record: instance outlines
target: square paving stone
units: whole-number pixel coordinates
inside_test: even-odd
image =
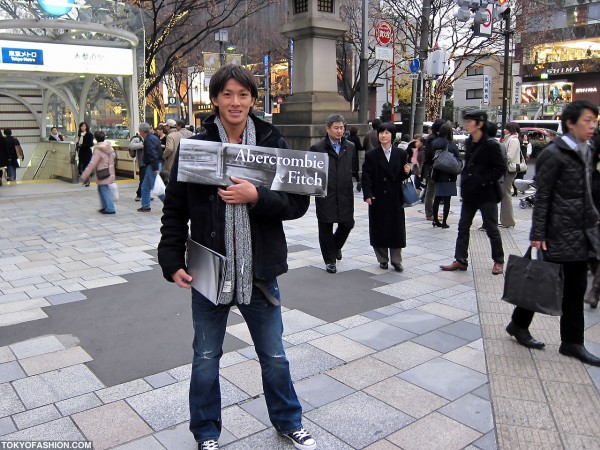
[[[354,360],[375,352],[374,350],[370,348],[341,335],[331,335],[311,341],[309,345],[316,347],[346,362]]]
[[[463,346],[445,354],[443,357],[448,360],[485,374],[487,373],[485,353],[482,351],[471,348],[468,346]]]
[[[166,372],[163,372],[156,374],[145,377],[144,380],[148,383],[154,388],[162,387],[176,382],[176,380]]]
[[[398,327],[416,334],[423,334],[439,328],[452,322],[448,320],[432,314],[417,310],[408,310],[381,320],[391,325]]]
[[[406,370],[416,366],[439,356],[441,353],[427,347],[417,344],[411,341],[407,341],[373,355],[373,357],[396,367],[402,370]]]
[[[378,320],[358,326],[345,331],[340,334],[376,350],[382,350],[415,337],[415,334],[394,326],[388,324]]]
[[[49,335],[51,336],[46,336],[32,339],[13,344],[9,346],[18,359],[22,359],[43,354],[66,349],[65,347],[55,336]]]
[[[346,328],[334,323],[331,323],[317,327],[314,328],[314,330],[324,335],[329,335],[337,333],[342,331],[346,329]]]
[[[256,396],[262,393],[263,390],[260,364],[254,360],[249,360],[220,370],[221,376],[223,377],[252,397]]]
[[[96,450],[100,450],[113,447],[152,433],[152,429],[144,422],[126,402],[120,401],[78,413],[73,415],[72,418],[88,439],[92,441]]]
[[[90,370],[84,365],[77,365],[14,381],[13,385],[26,407],[30,409],[69,398],[74,397],[103,388],[104,386]]]
[[[67,416],[89,409],[102,405],[102,403],[98,397],[93,393],[89,393],[80,396],[71,398],[58,402],[55,404],[63,416]]]
[[[4,347],[0,347],[0,364],[9,362],[13,361],[17,358],[16,357],[8,346],[2,346]]]
[[[88,299],[85,295],[78,291],[74,292],[70,292],[61,294],[46,296],[46,299],[53,305],[57,305],[80,301]]]
[[[487,376],[462,366],[440,358],[436,358],[398,375],[399,377],[408,381],[427,390],[450,400],[454,400],[488,382]]]
[[[494,431],[490,431],[480,438],[472,444],[478,449],[485,450],[497,450],[498,448],[496,439],[496,435]]]
[[[154,436],[166,450],[198,450],[198,445],[189,429],[189,423],[183,423],[176,426],[166,429],[155,434]],[[225,434],[223,429],[219,440],[219,444],[223,444],[223,438]]]
[[[486,433],[493,429],[494,425],[491,405],[490,402],[471,394],[468,394],[441,408],[439,411],[445,415],[482,433]]]
[[[467,340],[436,330],[417,337],[412,341],[443,353],[449,352],[464,345],[468,344]]]
[[[286,349],[286,354],[291,372],[292,380],[297,381],[326,371],[332,368],[343,364],[342,360],[337,358],[329,353],[311,345],[313,341],[303,344]]]
[[[306,413],[305,416],[335,436],[356,448],[363,448],[383,438],[413,421],[411,417],[372,397],[361,392],[357,392],[341,399]]]
[[[32,427],[6,435],[2,436],[2,441],[84,441],[86,440],[77,427],[70,418],[63,418]]]
[[[295,389],[298,397],[303,399],[315,407],[319,407],[355,392],[352,388],[324,374],[318,374],[318,375],[305,379],[294,384]]]
[[[360,390],[372,385],[380,381],[398,374],[399,370],[393,366],[387,364],[371,357],[365,357],[331,370],[326,374],[332,377],[356,390]]]
[[[154,436],[148,436],[143,438],[115,447],[115,450],[164,450],[165,448]],[[197,446],[189,450],[196,450]]]
[[[405,450],[420,450],[424,449],[433,450],[460,450],[481,437],[480,433],[449,418],[441,414],[435,412],[405,427],[387,438],[390,441]]]
[[[35,375],[46,372],[91,361],[92,359],[90,355],[84,350],[78,346],[52,352],[27,358],[20,359],[20,363],[29,376]]]
[[[151,390],[152,388],[147,382],[142,379],[138,379],[132,381],[107,388],[96,391],[96,395],[101,399],[104,404],[109,403],[129,397]]]
[[[230,430],[237,439],[243,438],[267,428],[264,424],[236,405],[233,405],[222,410],[222,424]]]
[[[61,418],[61,415],[54,405],[47,405],[42,407],[16,414],[12,417],[18,428],[23,429],[27,428]]]
[[[17,429],[14,424],[10,417],[5,417],[0,419],[0,436],[1,436],[17,431]]]
[[[10,383],[4,383],[0,385],[0,399],[3,399],[0,402],[0,417],[3,417],[15,414],[25,410],[25,408],[19,397],[13,388]]]
[[[282,313],[284,328],[283,336],[297,333],[303,331],[328,323],[323,320],[305,313],[299,310],[294,309]]]
[[[184,381],[128,398],[126,401],[155,431],[161,430],[189,420],[189,410],[188,403],[189,383]]]
[[[364,392],[416,418],[420,418],[434,411],[447,404],[448,400],[425,390],[415,385],[397,377],[391,377],[365,389]]]
[[[17,361],[12,361],[6,363],[0,364],[0,383],[5,383],[13,381],[22,378],[26,377],[26,375]]]
[[[439,330],[452,335],[471,341],[481,338],[481,330],[480,326],[469,323],[463,321],[459,321],[454,323],[450,324],[439,329]]]

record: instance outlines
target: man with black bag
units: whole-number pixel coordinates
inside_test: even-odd
[[[600,367],[600,359],[588,352],[584,345],[584,319],[583,306],[587,283],[587,266],[590,253],[600,254],[600,233],[598,225],[599,215],[593,204],[591,181],[592,175],[592,148],[589,141],[592,137],[597,126],[598,109],[591,101],[579,100],[564,107],[561,119],[563,130],[568,130],[567,134],[557,138],[544,149],[536,163],[536,191],[530,236],[531,247],[544,250],[544,260],[562,265],[564,280],[560,326],[561,343],[558,353],[578,359],[587,364]],[[544,348],[544,343],[533,339],[528,329],[535,313],[521,307],[516,307],[506,331],[525,347],[539,349]]]
[[[443,271],[467,270],[468,264],[468,251],[470,236],[470,230],[475,214],[480,210],[483,220],[483,226],[490,240],[493,262],[492,274],[497,275],[503,273],[504,261],[504,255],[500,233],[498,227],[498,210],[497,205],[502,197],[501,187],[498,180],[506,172],[506,164],[497,141],[489,137],[487,131],[487,113],[481,109],[467,112],[463,117],[466,121],[465,129],[470,135],[465,144],[465,163],[461,175],[461,190],[462,204],[455,250],[455,261],[448,265],[439,266]]]

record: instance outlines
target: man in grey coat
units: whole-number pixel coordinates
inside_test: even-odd
[[[341,250],[355,222],[353,217],[354,207],[354,200],[352,170],[352,163],[355,151],[355,145],[343,137],[346,123],[344,117],[338,114],[332,114],[326,121],[327,136],[321,141],[311,147],[310,151],[325,153],[329,155],[329,167],[328,174],[327,197],[315,199],[319,234],[319,241],[327,273],[337,273],[336,260],[342,260]],[[338,224],[337,229],[333,231],[334,222]]]

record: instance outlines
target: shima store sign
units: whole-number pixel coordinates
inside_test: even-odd
[[[47,43],[40,43],[0,40],[0,71],[39,72],[89,74],[112,75],[133,75],[133,54],[131,49],[101,47]]]

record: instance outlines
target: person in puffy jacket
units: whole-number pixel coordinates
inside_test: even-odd
[[[433,205],[433,219],[432,223],[433,227],[450,228],[447,224],[447,218],[449,214],[451,197],[457,195],[457,188],[456,186],[457,176],[435,168],[433,168],[431,177],[434,181],[434,185],[435,195]],[[459,159],[459,149],[453,141],[453,131],[450,123],[444,123],[439,130],[439,137],[432,142],[432,147],[435,152],[439,150],[447,149],[455,158]],[[443,201],[443,216],[441,224],[439,221],[439,206]]]
[[[151,198],[151,192],[154,186],[155,180],[161,169],[162,153],[162,147],[158,136],[150,132],[151,128],[149,124],[145,123],[140,123],[138,130],[144,142],[144,151],[143,155],[144,169],[145,173],[143,179],[141,187],[141,207],[136,211],[143,212],[151,212],[150,204]],[[160,195],[161,201],[165,197]]]
[[[592,189],[592,147],[589,142],[597,127],[598,108],[590,101],[579,100],[565,106],[561,119],[563,130],[569,130],[566,134],[553,140],[541,154],[536,163],[536,191],[530,236],[530,246],[544,251],[544,260],[562,265],[564,277],[564,285],[560,323],[561,342],[558,353],[578,359],[587,364],[600,367],[600,359],[589,352],[584,345],[584,319],[583,306],[587,283],[587,267],[590,254],[600,255],[600,244],[599,215],[594,203]],[[544,348],[544,343],[533,338],[528,329],[534,316],[533,312],[516,306],[506,331],[525,347],[539,349]]]
[[[93,153],[89,163],[81,175],[81,180],[85,185],[89,185],[89,180],[92,174],[95,173],[97,186],[101,204],[101,209],[98,211],[103,214],[115,214],[116,212],[112,197],[111,189],[109,185],[115,182],[115,168],[114,164],[116,155],[113,149],[109,143],[105,141],[105,133],[101,131],[94,132],[94,137],[97,143],[93,148]]]

